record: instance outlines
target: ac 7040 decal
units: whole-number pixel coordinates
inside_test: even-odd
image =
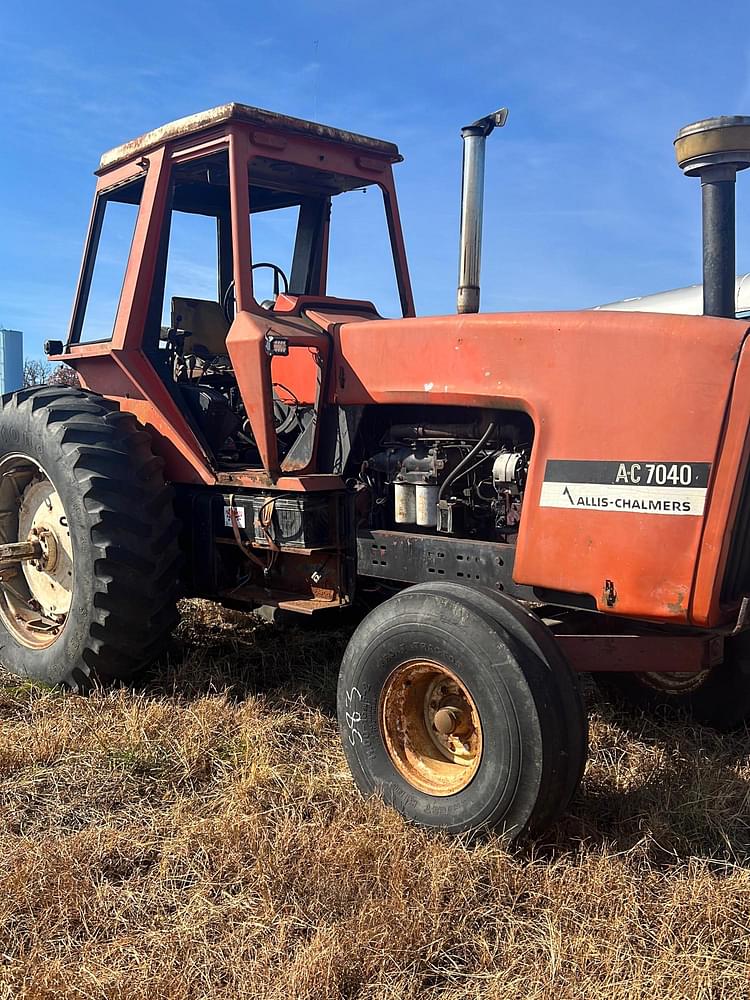
[[[703,516],[711,464],[687,462],[547,460],[539,506],[575,509],[594,509],[611,512],[645,513],[678,516]]]

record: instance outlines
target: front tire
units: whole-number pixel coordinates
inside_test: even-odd
[[[114,402],[76,389],[44,387],[24,390],[2,400],[0,422],[0,543],[24,541],[31,536],[44,539],[44,558],[0,574],[0,663],[17,675],[85,691],[97,683],[126,680],[159,653],[175,621],[179,555],[171,489],[164,484],[162,460],[153,455],[150,438],[131,414],[120,412]]]
[[[338,713],[343,746],[356,784],[365,795],[376,791],[403,815],[423,825],[457,832],[496,827],[511,838],[542,832],[564,811],[580,778],[586,727],[582,711],[573,727],[570,706],[577,698],[562,699],[559,692],[575,684],[566,663],[555,678],[532,641],[520,639],[502,624],[492,599],[461,586],[423,585],[407,589],[376,608],[359,626],[346,649],[339,678]]]

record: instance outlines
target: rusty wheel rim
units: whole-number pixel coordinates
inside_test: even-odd
[[[697,672],[671,672],[667,673],[655,672],[644,672],[637,675],[643,684],[662,693],[669,695],[680,695],[690,693],[700,688],[704,683],[713,669],[709,667]]]
[[[450,669],[434,661],[420,659],[407,661],[396,668],[387,679],[380,697],[379,716],[381,732],[386,750],[394,767],[409,784],[420,791],[437,796],[453,795],[465,788],[476,775],[482,755],[482,725],[476,705],[467,688]]]
[[[0,517],[6,536],[3,541],[38,541],[41,546],[41,557],[0,571],[0,618],[10,633],[24,646],[37,650],[49,647],[60,637],[70,612],[73,588],[73,557],[70,528],[61,498],[42,466],[32,458],[21,454],[12,454],[0,461]]]

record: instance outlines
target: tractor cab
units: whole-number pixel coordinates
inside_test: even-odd
[[[301,475],[315,471],[319,415],[329,374],[330,329],[338,317],[374,319],[382,315],[412,316],[414,311],[391,167],[402,159],[394,144],[237,104],[230,104],[165,125],[102,156],[87,244],[67,344],[51,344],[49,353],[77,369],[82,383],[114,397],[160,434],[165,457],[179,480],[213,482],[217,473],[242,477],[243,471]],[[373,270],[373,255],[382,263]]]

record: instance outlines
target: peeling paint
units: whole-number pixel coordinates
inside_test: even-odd
[[[364,148],[387,157],[392,162],[400,162],[402,158],[396,145],[392,143],[305,120],[295,118],[233,102],[173,121],[148,132],[103,154],[99,165],[100,170],[111,168],[118,163],[144,153],[164,143],[232,120],[277,130],[283,133],[296,133],[351,146]]]
[[[433,389],[435,383],[429,382],[425,383],[424,384],[424,391],[429,392]]]
[[[676,595],[676,600],[673,602],[667,602],[667,608],[673,615],[681,614],[685,609],[684,601],[686,596],[684,591],[678,591]]]

